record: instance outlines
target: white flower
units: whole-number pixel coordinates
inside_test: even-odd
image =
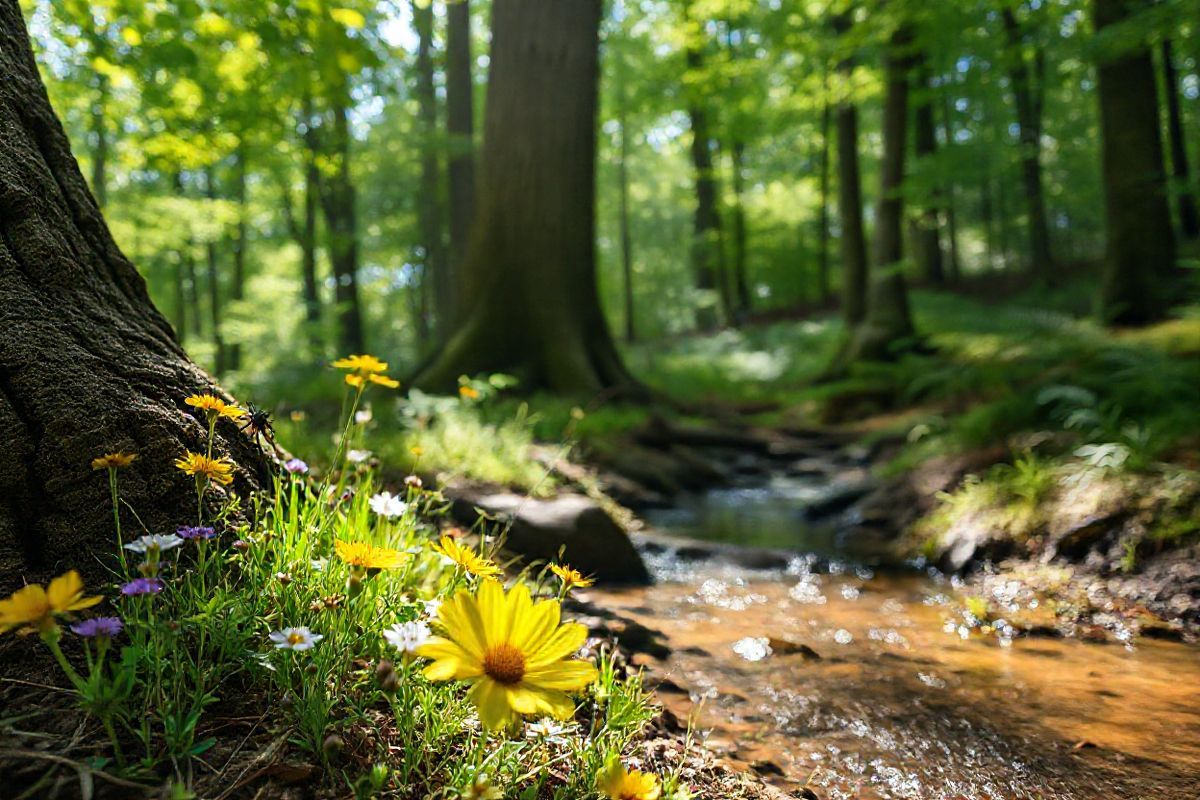
[[[417,649],[429,639],[432,634],[430,627],[423,621],[412,621],[404,623],[399,623],[384,631],[384,638],[405,656],[414,656]]]
[[[373,416],[371,409],[368,407],[355,412],[355,423],[360,424],[365,424],[370,422]]]
[[[526,737],[530,739],[539,739],[554,743],[565,741],[565,736],[573,726],[565,725],[550,718],[544,718],[536,722],[526,724]]]
[[[378,514],[387,518],[393,518],[402,515],[407,508],[407,504],[400,499],[400,497],[385,491],[371,497],[369,503],[371,510]]]
[[[328,567],[328,559],[324,558],[310,559],[310,566],[313,571],[322,572]]]
[[[312,649],[316,643],[323,639],[323,635],[313,633],[306,627],[291,627],[270,633],[269,637],[277,649],[293,650],[300,651]]]
[[[124,548],[136,553],[145,553],[149,550],[168,550],[183,544],[184,540],[175,534],[164,535],[154,534],[152,535],[144,535],[139,538],[124,545]]]
[[[442,600],[438,599],[432,599],[430,600],[424,601],[424,613],[430,620],[437,619],[440,608],[442,604]]]
[[[346,457],[347,460],[352,463],[357,464],[364,462],[371,457],[371,452],[367,450],[352,449],[347,452]]]

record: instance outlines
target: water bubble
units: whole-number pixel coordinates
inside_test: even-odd
[[[747,661],[759,661],[769,656],[773,652],[766,637],[746,637],[733,644],[732,650]]]
[[[845,629],[838,629],[834,635],[834,640],[838,643],[844,645],[851,643],[853,639],[852,633]]]

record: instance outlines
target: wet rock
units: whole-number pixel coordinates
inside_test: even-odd
[[[866,481],[851,483],[831,485],[824,495],[808,503],[803,509],[803,514],[806,519],[813,520],[831,516],[842,512],[869,494],[874,487],[874,483]]]
[[[763,759],[750,762],[750,768],[759,775],[779,777],[785,776],[784,770],[775,762]]]
[[[793,642],[790,640],[768,636],[768,643],[771,649],[778,655],[800,655],[806,660],[820,660],[822,656],[806,644]]]
[[[1119,512],[1091,516],[1068,528],[1047,546],[1046,559],[1050,560],[1059,556],[1070,559],[1078,559],[1085,555],[1116,530],[1124,519],[1124,514]]]
[[[453,498],[452,513],[461,524],[474,525],[480,509],[505,521],[508,527],[504,546],[506,550],[527,560],[548,561],[562,559],[583,573],[593,575],[599,582],[646,584],[650,582],[649,573],[625,530],[589,497],[576,494],[561,494],[549,500],[539,500],[511,493],[463,494]]]

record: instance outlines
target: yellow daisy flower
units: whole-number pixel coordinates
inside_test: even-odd
[[[485,578],[496,577],[502,574],[500,567],[490,560],[481,556],[468,546],[460,543],[450,536],[443,533],[439,543],[431,547],[434,551],[448,558],[464,570],[479,577]]]
[[[363,375],[373,373],[382,373],[388,369],[388,364],[371,355],[353,355],[336,360],[331,364],[334,368],[346,370]]]
[[[46,589],[36,583],[21,588],[5,599],[0,601],[0,634],[19,627],[19,633],[44,632],[53,627],[55,616],[91,607],[101,602],[103,598],[99,596],[83,597],[84,586],[78,571],[72,570],[52,580]]]
[[[234,465],[227,457],[211,458],[198,453],[187,452],[184,457],[175,460],[175,466],[187,474],[195,476],[203,476],[213,482],[228,486],[233,480],[233,472]]]
[[[184,402],[188,405],[203,411],[210,417],[222,416],[232,419],[239,419],[244,416],[246,412],[235,404],[228,403],[222,399],[211,394],[198,394],[187,397]]]
[[[136,453],[132,453],[124,451],[119,451],[106,454],[100,457],[94,458],[91,462],[92,470],[113,469],[120,469],[128,466],[138,457]]]
[[[434,661],[423,671],[428,680],[462,680],[473,685],[467,696],[477,708],[482,725],[491,730],[501,729],[521,715],[543,715],[565,720],[574,713],[575,705],[568,693],[582,689],[597,679],[597,669],[589,662],[571,659],[587,639],[587,627],[576,623],[560,624],[560,604],[555,600],[532,601],[528,587],[520,583],[507,593],[496,580],[484,580],[475,596],[464,589],[440,606],[438,618],[447,636],[435,636],[417,650],[417,655]]]
[[[627,770],[619,761],[614,760],[597,774],[597,787],[602,794],[611,800],[658,800],[661,794],[661,787],[659,779],[656,775],[633,770]]]
[[[562,582],[565,587],[569,588],[573,587],[584,588],[591,587],[594,583],[594,578],[583,576],[583,574],[567,565],[554,564],[552,563],[549,568]]]
[[[335,540],[335,550],[339,558],[350,566],[370,570],[391,569],[398,568],[409,558],[409,554],[393,549],[360,542],[351,542],[340,540]]]
[[[388,388],[394,389],[400,387],[400,382],[385,375],[372,374],[367,377],[371,382]]]

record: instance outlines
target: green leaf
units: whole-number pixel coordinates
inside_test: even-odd
[[[330,16],[337,22],[347,29],[356,30],[362,28],[365,23],[365,18],[362,13],[352,9],[344,8],[336,8],[330,10]]]

